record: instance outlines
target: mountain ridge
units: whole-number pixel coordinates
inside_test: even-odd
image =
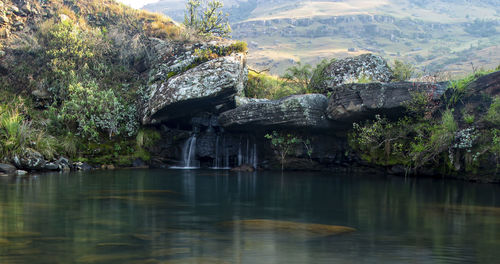
[[[224,11],[229,12],[234,38],[247,41],[250,47],[249,64],[258,69],[270,68],[272,73],[281,74],[288,67],[299,61],[315,64],[325,58],[340,58],[367,53],[374,53],[382,56],[389,60],[402,60],[414,64],[424,73],[443,71],[449,72],[453,75],[462,75],[472,70],[471,61],[474,67],[494,68],[500,59],[500,38],[497,33],[500,29],[500,7],[492,0],[469,1],[465,0],[442,0],[438,1],[416,0],[377,0],[373,1],[357,0],[331,1],[277,1],[249,0],[247,1],[223,1],[228,4]],[[182,20],[184,0],[165,0],[145,7],[149,11],[162,11],[176,20]],[[162,3],[177,3],[178,9],[161,10]]]

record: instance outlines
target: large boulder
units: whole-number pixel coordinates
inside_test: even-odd
[[[339,85],[350,83],[356,83],[363,79],[367,79],[374,82],[388,82],[394,78],[392,71],[385,60],[380,56],[369,54],[365,54],[358,56],[334,61],[324,68],[322,72],[317,72],[313,77],[310,85],[312,89],[316,91],[327,92]]]
[[[324,129],[330,127],[330,123],[327,119],[325,113],[328,101],[324,95],[316,94],[308,94],[304,95],[296,95],[287,97],[279,100],[255,102],[246,104],[234,109],[222,113],[219,117],[219,124],[223,127],[233,129],[242,129],[260,127],[271,128],[275,127],[284,128],[291,128]]]
[[[44,170],[45,166],[47,162],[44,158],[43,155],[36,151],[31,149],[25,149],[21,155],[16,155],[14,156],[13,161],[14,165],[19,169],[30,171],[34,170],[39,171]]]
[[[151,92],[151,96],[145,107],[142,119],[143,124],[148,124],[171,120],[191,116],[198,112],[207,111],[215,111],[229,107],[235,107],[234,97],[238,94],[242,94],[247,78],[246,56],[243,54],[234,54],[230,56],[221,57],[201,64],[193,68],[172,77],[163,82],[155,82],[150,88]]]
[[[402,117],[405,114],[404,103],[412,99],[414,93],[423,92],[435,100],[439,99],[446,89],[449,83],[421,83],[401,82],[399,83],[379,83],[357,84],[345,84],[337,87],[333,90],[329,99],[327,111],[328,118],[335,121],[350,123],[372,118],[378,114],[385,115],[392,118]]]

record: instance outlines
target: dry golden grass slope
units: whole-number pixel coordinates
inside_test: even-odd
[[[500,39],[500,7],[498,0],[334,0],[230,0],[225,2],[232,15],[233,38],[246,40],[250,45],[249,62],[252,67],[259,69],[270,68],[273,73],[280,74],[288,67],[298,60],[313,64],[324,58],[338,58],[366,53],[376,53],[391,61],[395,59],[403,60],[414,64],[424,72],[449,71],[454,75],[464,75],[472,70],[471,61],[475,67],[494,68],[500,61],[500,54],[498,50]],[[147,6],[149,10],[161,11],[181,17],[183,0],[162,0],[158,3]],[[477,19],[488,22],[484,28],[495,28],[497,33],[483,34],[472,34],[466,30]],[[177,9],[170,8],[177,3]]]

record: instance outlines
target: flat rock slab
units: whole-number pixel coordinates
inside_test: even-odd
[[[324,95],[318,94],[307,94],[305,95],[297,95],[291,96],[278,100],[255,102],[249,103],[228,111],[222,113],[219,117],[219,123],[222,127],[234,129],[263,128],[273,128],[275,127],[289,129],[299,128],[310,129],[326,129],[332,127],[326,116],[326,111],[328,100]]]
[[[423,83],[399,82],[397,83],[378,83],[356,84],[346,84],[335,87],[329,99],[327,111],[328,118],[334,121],[349,123],[361,121],[367,119],[372,119],[376,114],[385,115],[392,118],[397,118],[403,116],[405,112],[404,104],[412,99],[415,93],[424,92],[428,96],[435,100],[439,99],[446,89],[449,83]]]

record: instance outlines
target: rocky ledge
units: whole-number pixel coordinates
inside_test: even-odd
[[[401,82],[397,83],[378,83],[356,84],[346,84],[333,88],[328,104],[327,112],[328,118],[334,121],[346,123],[351,123],[373,118],[377,114],[384,115],[390,118],[397,118],[402,117],[405,113],[405,103],[411,100],[415,94],[421,93],[435,100],[439,100],[448,86],[448,82],[438,83],[422,83]]]
[[[323,95],[319,94],[308,94],[304,95],[296,95],[287,97],[279,100],[251,102],[231,110],[222,113],[219,117],[219,123],[222,127],[230,129],[243,130],[250,128],[286,128],[291,129],[295,128],[304,129],[327,129],[331,127],[331,123],[326,119],[326,110],[328,102],[327,98]]]
[[[166,77],[166,80],[157,82],[151,85],[151,97],[145,106],[144,113],[142,120],[143,124],[152,124],[179,118],[192,116],[198,112],[205,111],[217,112],[217,111],[234,107],[235,105],[234,97],[238,94],[242,93],[245,85],[248,73],[246,62],[246,56],[243,54],[235,54],[230,56],[222,57],[203,63],[193,68],[172,77]]]

